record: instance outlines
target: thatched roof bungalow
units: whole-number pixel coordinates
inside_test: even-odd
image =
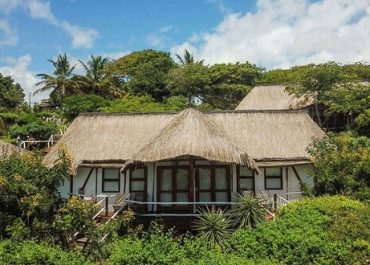
[[[45,165],[52,167],[58,159],[58,150],[61,145],[65,146],[73,159],[73,169],[76,175],[61,188],[62,194],[74,193],[78,192],[93,196],[128,192],[135,195],[136,200],[152,202],[147,211],[158,211],[165,208],[154,203],[175,202],[230,202],[233,193],[249,190],[253,192],[266,190],[271,196],[276,192],[300,191],[299,182],[313,182],[305,172],[311,163],[307,148],[315,138],[324,137],[324,132],[313,122],[305,111],[287,111],[283,110],[263,111],[241,111],[201,112],[193,108],[189,108],[180,113],[141,113],[113,114],[95,113],[83,114],[77,117],[60,140],[44,158]],[[185,211],[190,208],[180,208]]]

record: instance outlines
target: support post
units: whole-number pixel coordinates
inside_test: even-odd
[[[193,157],[190,157],[189,162],[190,179],[189,180],[189,193],[191,194],[190,199],[191,202],[195,202],[196,201],[195,194],[195,161]],[[195,213],[196,209],[196,205],[194,204],[192,208],[193,213]]]
[[[108,196],[106,196],[105,199],[105,216],[108,216],[108,206],[109,208]]]
[[[274,204],[273,207],[275,211],[277,208],[277,195],[275,192],[274,197]]]

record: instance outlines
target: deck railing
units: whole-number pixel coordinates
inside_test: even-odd
[[[276,209],[277,209],[291,202],[296,201],[302,198],[302,192],[287,192],[289,193],[275,194],[274,195],[274,199],[273,208]]]

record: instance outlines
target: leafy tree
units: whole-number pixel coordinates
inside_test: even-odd
[[[262,69],[255,66],[255,65],[248,63],[224,64],[216,64],[209,67],[209,76],[211,80],[209,85],[206,90],[203,99],[207,103],[218,109],[234,109],[251,89],[254,85],[257,78],[261,75]]]
[[[202,58],[202,60],[194,61],[194,59],[193,54],[192,54],[187,50],[186,49],[182,58],[179,54],[176,54],[176,58],[179,60],[182,65],[189,64],[200,64],[202,65],[204,61]]]
[[[209,76],[209,72],[207,67],[200,64],[185,64],[173,69],[168,73],[167,82],[167,86],[170,91],[172,95],[184,97],[188,99],[189,104],[194,104],[202,102],[205,93],[206,87],[210,85],[211,81]]]
[[[101,97],[96,95],[75,95],[67,97],[66,97],[62,105],[62,110],[65,116],[70,120],[74,118],[79,114],[83,112],[96,112],[101,108],[106,106],[110,103],[108,101]]]
[[[53,122],[46,121],[44,120],[38,119],[34,121],[24,125],[20,125],[16,124],[9,128],[9,133],[12,138],[15,138],[20,137],[20,139],[25,139],[23,140],[30,138],[38,140],[47,140],[53,134],[59,133],[58,132],[58,125]]]
[[[25,96],[22,88],[21,87],[18,83],[14,83],[14,80],[9,76],[5,77],[0,72],[0,108],[15,108],[20,106],[20,105],[24,103],[24,96]]]
[[[337,113],[343,114],[344,116],[348,117],[347,123],[349,128],[354,128],[359,132],[365,135],[370,135],[370,86],[368,83],[356,82],[346,82],[348,83],[341,84],[334,87],[330,90],[323,96],[323,100],[324,104],[328,107],[327,112],[330,115]],[[354,121],[354,124],[351,122]]]
[[[149,49],[131,53],[111,63],[108,70],[117,81],[120,84],[130,93],[136,95],[149,95],[157,101],[162,101],[171,94],[166,86],[165,82],[168,71],[173,68],[175,64],[169,53]]]
[[[52,90],[51,95],[52,93],[53,98],[56,98],[56,102],[59,103],[63,102],[64,97],[68,94],[72,94],[73,90],[75,90],[78,86],[77,82],[72,79],[75,66],[71,66],[68,58],[67,57],[66,52],[62,55],[58,55],[57,59],[53,60],[49,59],[48,61],[53,64],[54,70],[52,75],[46,74],[38,74],[37,76],[43,79],[35,85],[38,86],[43,86],[37,90],[33,93],[35,94],[47,91]]]
[[[314,191],[315,195],[332,194],[342,194],[353,195],[357,192],[367,187],[370,187],[370,139],[366,137],[357,137],[350,133],[342,133],[338,135],[329,134],[329,137],[316,141],[308,150],[313,159],[315,167],[312,171],[315,180]]]

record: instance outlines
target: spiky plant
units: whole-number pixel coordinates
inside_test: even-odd
[[[207,207],[200,210],[200,215],[198,219],[194,221],[194,228],[198,231],[200,236],[204,239],[204,241],[210,244],[216,244],[222,246],[224,245],[224,241],[230,236],[231,232],[231,224],[230,220],[223,210],[219,208],[215,209],[215,208],[210,209]]]
[[[255,197],[249,194],[238,194],[236,207],[231,211],[232,220],[235,227],[244,228],[256,227],[256,225],[264,221],[267,213],[266,209],[262,206],[262,202],[261,198]]]

